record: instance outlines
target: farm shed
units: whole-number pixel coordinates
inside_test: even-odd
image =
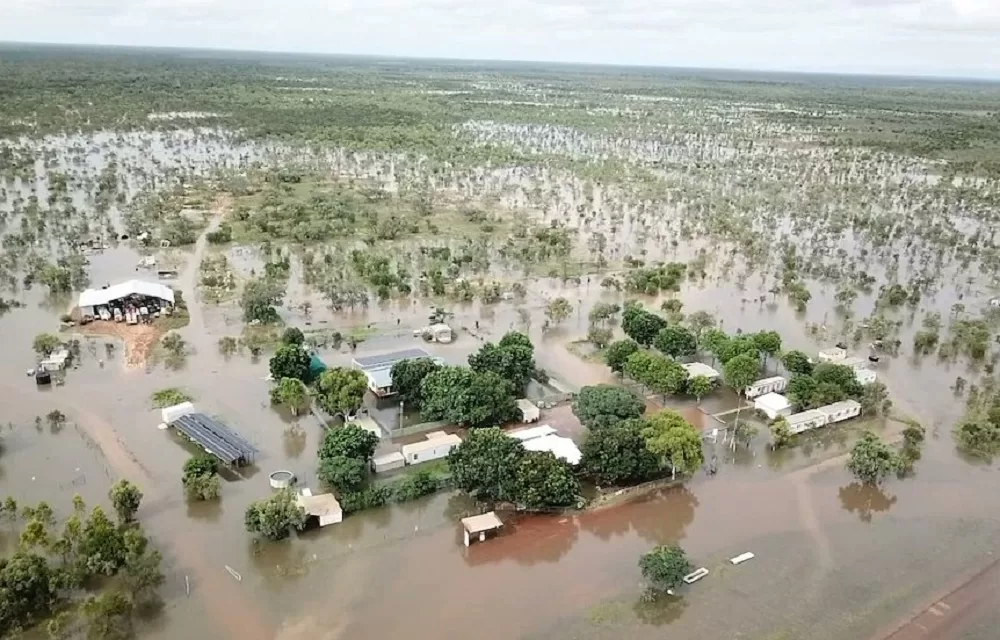
[[[819,407],[816,411],[826,414],[828,423],[834,423],[843,421],[860,415],[861,411],[861,407],[860,403],[854,400],[843,401]]]
[[[80,293],[78,300],[78,305],[82,317],[91,318],[100,317],[100,307],[113,307],[123,309],[131,305],[136,307],[152,305],[159,307],[171,307],[175,301],[174,291],[165,285],[133,279],[101,289],[88,289]]]
[[[827,414],[817,410],[809,410],[791,415],[786,418],[789,425],[789,429],[792,434],[796,434],[827,425]]]
[[[517,406],[521,413],[523,423],[532,423],[536,421],[540,418],[540,411],[538,407],[528,399],[517,399]]]
[[[720,378],[720,373],[713,368],[703,363],[697,362],[682,365],[687,372],[689,378],[700,376],[704,376],[710,380],[716,380]]]
[[[744,389],[744,394],[749,400],[765,394],[772,393],[779,393],[785,390],[789,381],[781,376],[775,376],[755,381]]]
[[[775,393],[767,393],[756,398],[754,405],[755,409],[762,411],[767,415],[769,419],[773,420],[780,416],[789,416],[791,413],[791,403],[785,396]]]
[[[393,365],[404,360],[422,358],[430,358],[431,356],[427,351],[417,348],[413,348],[372,356],[355,357],[352,361],[352,365],[363,372],[368,380],[368,386],[371,391],[380,397],[386,397],[394,394],[391,371]]]
[[[407,464],[416,464],[446,457],[450,452],[462,442],[459,436],[441,431],[428,433],[425,440],[402,446],[401,452]]]

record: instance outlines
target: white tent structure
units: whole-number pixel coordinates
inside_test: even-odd
[[[80,293],[78,305],[83,316],[95,317],[95,308],[134,295],[160,299],[172,305],[175,301],[174,291],[165,285],[133,279],[101,289],[88,289]]]
[[[789,416],[792,412],[792,407],[790,402],[785,396],[775,393],[767,393],[756,398],[754,403],[755,409],[762,411],[767,415],[769,419],[773,420],[780,416]]]

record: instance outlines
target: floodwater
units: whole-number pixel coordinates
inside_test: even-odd
[[[520,517],[495,541],[465,549],[456,522],[473,508],[460,494],[448,493],[350,516],[342,524],[276,544],[254,545],[242,527],[246,504],[268,493],[267,473],[289,468],[314,489],[318,428],[307,418],[294,423],[268,406],[267,362],[218,355],[215,341],[240,330],[234,305],[203,305],[194,287],[200,258],[207,249],[201,237],[178,284],[191,308],[191,325],[180,332],[194,349],[181,369],[125,369],[120,357],[106,358],[105,339],[84,338],[81,368],[68,372],[65,386],[40,391],[23,372],[34,364],[30,338],[41,330],[55,330],[62,306],[48,302],[38,288],[16,294],[27,305],[0,318],[5,345],[0,381],[4,450],[0,463],[2,490],[24,500],[45,499],[65,513],[74,492],[99,502],[115,477],[129,477],[147,494],[139,516],[166,555],[168,576],[162,614],[142,624],[143,637],[321,638],[454,637],[597,638],[637,637],[875,638],[959,576],[990,563],[1000,541],[1000,494],[992,466],[967,462],[955,454],[949,431],[963,404],[949,389],[957,375],[970,376],[965,365],[884,357],[875,368],[891,389],[897,407],[927,425],[929,437],[915,476],[874,490],[854,484],[839,458],[857,435],[848,428],[813,437],[791,452],[719,450],[722,470],[639,500],[579,515]],[[597,277],[578,285],[553,278],[532,278],[525,301],[450,305],[463,331],[454,345],[426,347],[450,362],[461,362],[481,344],[513,328],[527,330],[537,346],[537,361],[557,378],[574,387],[614,380],[605,367],[579,359],[569,348],[586,333],[586,311],[597,300],[622,302],[624,295],[601,288]],[[169,385],[187,389],[201,409],[224,420],[262,451],[256,466],[227,477],[218,504],[187,504],[181,491],[180,470],[193,449],[170,431],[159,431],[150,393]],[[813,333],[806,326],[835,325],[833,284],[809,279],[813,297],[805,314],[798,314],[781,299],[757,301],[756,276],[745,287],[710,264],[706,279],[687,284],[679,295],[686,309],[711,311],[728,330],[778,329],[788,346],[814,352],[836,340],[833,331]],[[403,299],[336,314],[316,299],[313,328],[372,326],[377,333],[358,349],[370,353],[416,344],[411,334],[439,301]],[[642,603],[637,557],[656,544],[680,543],[710,575],[675,600]],[[133,277],[139,254],[124,245],[91,257],[90,278],[97,283]],[[947,314],[960,295],[970,308],[984,295],[956,278],[923,299],[921,307]],[[576,310],[563,325],[542,333],[545,302],[556,294],[570,299]],[[295,285],[281,315],[300,325],[299,303],[313,294]],[[59,433],[33,420],[57,408],[70,419]],[[907,345],[920,320],[900,311],[904,326],[899,338]],[[329,364],[347,363],[351,354],[344,349],[322,353]],[[862,295],[854,305],[858,318],[868,314],[876,301]],[[757,558],[735,568],[726,559],[751,550]],[[965,637],[992,637],[971,622]],[[898,424],[876,425],[891,434]],[[645,298],[656,309],[662,298]]]

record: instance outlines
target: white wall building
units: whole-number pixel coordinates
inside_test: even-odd
[[[836,347],[830,347],[832,348],[825,349],[819,352],[818,356],[819,362],[835,363],[839,363],[844,360],[847,356],[846,350]]]
[[[578,465],[582,457],[582,453],[572,439],[555,435],[548,435],[540,437],[528,439],[522,443],[527,451],[546,451],[550,452],[557,458],[564,460],[572,465]]]
[[[867,368],[855,369],[855,376],[858,382],[863,385],[867,385],[873,383],[877,380],[877,375],[875,371]]]
[[[784,396],[776,393],[767,393],[755,399],[754,405],[755,409],[762,411],[767,415],[769,419],[773,420],[780,416],[790,416],[792,412],[791,402]]]
[[[786,418],[789,425],[789,429],[792,434],[796,434],[827,425],[828,415],[817,410],[809,410],[791,415]]]
[[[540,418],[540,409],[533,403],[529,400],[521,398],[517,400],[517,406],[521,413],[523,423],[532,423],[536,421]]]
[[[828,424],[835,423],[850,419],[861,414],[861,404],[854,400],[846,400],[821,407],[815,410],[826,415]]]
[[[101,289],[88,289],[80,293],[78,300],[78,306],[83,317],[98,317],[96,308],[134,296],[159,299],[165,304],[173,305],[175,300],[174,291],[165,285],[133,279]]]
[[[407,464],[416,464],[446,457],[450,452],[462,442],[460,436],[440,431],[427,433],[425,440],[401,446],[401,452]]]
[[[744,392],[745,398],[752,399],[765,394],[774,393],[779,393],[785,390],[789,381],[781,376],[775,376],[756,381],[745,388]]]

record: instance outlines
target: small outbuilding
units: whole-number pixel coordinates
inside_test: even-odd
[[[755,399],[754,405],[755,409],[762,411],[767,415],[769,419],[773,420],[781,416],[791,416],[792,408],[790,401],[784,396],[777,393],[767,393]]]
[[[456,447],[463,441],[458,435],[441,431],[427,433],[425,440],[402,446],[401,452],[407,464],[416,464],[446,457]]]
[[[687,372],[689,378],[693,378],[699,376],[703,376],[713,381],[720,379],[720,373],[713,368],[703,363],[698,362],[694,362],[681,365]]]
[[[781,376],[775,376],[755,381],[744,389],[745,398],[752,399],[765,394],[772,393],[779,393],[785,390],[789,381]]]
[[[485,541],[487,532],[499,531],[504,525],[495,512],[492,511],[487,513],[475,516],[464,518],[461,521],[464,531],[464,543],[466,547],[470,546],[471,539],[477,537],[480,542]]]
[[[414,337],[420,337],[428,342],[435,342],[443,344],[448,344],[454,341],[454,331],[450,326],[444,323],[436,323],[414,331]]]
[[[786,418],[789,425],[789,431],[793,434],[797,434],[827,425],[828,418],[827,414],[817,410],[810,410],[791,415]]]
[[[397,451],[373,457],[371,464],[373,472],[377,474],[386,472],[404,467],[406,462],[405,458],[401,452]]]
[[[529,400],[525,399],[517,399],[517,406],[522,416],[521,422],[526,423],[532,423],[536,421],[540,418],[540,409],[533,403]]]
[[[573,440],[569,438],[556,435],[547,435],[545,436],[528,439],[523,441],[524,448],[529,451],[547,451],[551,453],[556,457],[565,461],[572,465],[578,465],[582,457],[582,453]]]
[[[304,488],[296,498],[297,505],[303,509],[309,517],[317,518],[320,528],[343,521],[343,510],[335,496],[331,493],[313,495],[310,489]]]
[[[847,353],[845,349],[836,346],[820,351],[818,355],[819,362],[832,363],[839,363],[847,358]]]
[[[196,413],[195,406],[190,402],[184,402],[179,404],[161,408],[161,421],[165,424],[170,424],[174,422],[182,416],[190,414]]]

